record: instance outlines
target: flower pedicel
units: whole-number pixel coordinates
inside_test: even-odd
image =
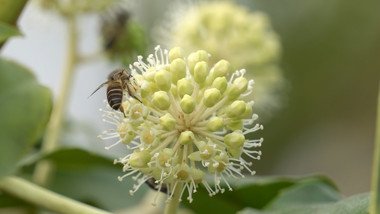
[[[209,54],[202,50],[196,51],[185,57],[181,48],[177,47],[168,51],[156,46],[154,55],[149,55],[145,63],[141,56],[129,69],[140,87],[135,96],[141,98],[142,103],[126,95],[122,104],[126,118],[121,111],[116,111],[107,106],[107,110],[102,109],[104,121],[116,127],[104,132],[98,138],[105,139],[117,139],[117,143],[105,148],[108,149],[123,142],[133,152],[114,161],[124,165],[123,170],[125,174],[119,178],[120,181],[130,175],[137,183],[130,192],[132,195],[148,180],[154,179],[158,189],[167,188],[168,200],[172,199],[174,191],[180,189],[181,199],[184,191],[188,191],[188,201],[193,201],[192,193],[196,192],[199,184],[204,185],[210,196],[225,190],[220,185],[222,180],[231,191],[232,189],[227,181],[226,177],[239,178],[244,176],[241,171],[245,169],[253,175],[256,172],[250,169],[252,162],[245,160],[243,156],[252,159],[260,159],[261,152],[255,149],[261,146],[263,139],[246,140],[246,135],[264,127],[253,122],[259,117],[252,111],[253,101],[247,102],[240,99],[252,93],[253,80],[247,80],[243,75],[247,72],[243,69],[232,73],[230,63],[224,59],[211,66],[208,63]],[[214,183],[211,187],[205,179],[207,173],[213,175]]]

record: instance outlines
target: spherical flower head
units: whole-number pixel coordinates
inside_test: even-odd
[[[145,62],[141,56],[128,70],[139,87],[133,97],[125,93],[123,106],[124,112],[116,111],[108,106],[103,115],[105,122],[109,122],[115,127],[103,133],[99,138],[106,139],[113,138],[117,141],[107,149],[123,142],[131,151],[131,153],[114,161],[124,165],[123,169],[125,173],[119,180],[131,175],[139,183],[129,192],[133,194],[145,181],[154,181],[158,190],[167,189],[168,201],[172,198],[176,188],[180,188],[181,198],[183,193],[187,190],[189,202],[193,201],[193,195],[201,183],[206,188],[210,196],[225,190],[220,185],[223,181],[230,191],[232,189],[225,178],[237,178],[245,177],[241,170],[247,170],[252,176],[255,172],[250,168],[252,164],[251,160],[259,159],[261,154],[256,148],[260,147],[263,139],[248,139],[247,135],[263,128],[260,124],[254,124],[258,116],[252,111],[253,101],[244,101],[244,97],[248,96],[252,93],[253,81],[246,79],[244,69],[230,73],[231,65],[226,59],[213,64],[209,60],[210,55],[203,50],[197,51],[185,56],[183,50],[177,47],[170,50],[163,50],[158,46]],[[210,173],[215,180],[213,189],[204,178]],[[141,104],[136,98],[142,101]]]
[[[247,77],[254,78],[257,83],[252,95],[257,103],[256,110],[264,114],[265,118],[268,118],[271,112],[279,107],[279,92],[283,91],[284,84],[284,80],[282,72],[278,66],[281,50],[280,42],[279,38],[272,28],[269,19],[266,14],[259,12],[251,12],[246,8],[238,5],[231,1],[204,1],[192,6],[188,6],[179,10],[180,6],[175,7],[175,11],[157,30],[160,35],[157,42],[163,43],[170,48],[180,45],[186,50],[191,52],[202,48],[212,55],[209,60],[212,65],[222,59],[228,59],[232,66],[231,73],[237,69],[244,68],[247,70]]]

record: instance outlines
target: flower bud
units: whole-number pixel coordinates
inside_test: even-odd
[[[165,91],[158,91],[153,94],[153,96],[152,101],[153,105],[157,107],[162,110],[165,110],[169,109],[171,102],[170,104],[170,99],[168,95]]]
[[[224,140],[224,141],[229,147],[234,148],[241,148],[243,146],[245,139],[244,135],[239,131],[235,131],[229,134],[225,135]]]
[[[244,113],[241,115],[240,116],[241,119],[245,119],[250,117],[251,116],[253,112],[252,107],[250,104],[246,103],[246,107]]]
[[[192,170],[192,177],[194,181],[195,184],[197,184],[201,183],[204,179],[206,175],[205,174],[202,170],[195,168],[191,168]]]
[[[178,58],[171,62],[170,67],[171,79],[173,83],[177,83],[177,81],[181,79],[186,77],[186,66],[185,62],[182,58]]]
[[[190,96],[186,94],[185,94],[183,98],[182,98],[180,102],[180,106],[183,112],[187,114],[189,114],[193,112],[195,107],[195,102],[192,96]]]
[[[211,107],[213,106],[220,100],[221,94],[219,90],[215,88],[211,88],[206,90],[205,89],[204,95],[203,102],[206,107]]]
[[[247,79],[243,77],[238,77],[240,78],[235,79],[233,83],[235,85],[236,85],[239,90],[240,93],[244,93],[247,89],[248,85],[248,83]]]
[[[170,73],[166,70],[162,69],[157,72],[156,73],[154,79],[156,84],[160,90],[167,91],[171,88],[171,78]]]
[[[168,56],[171,63],[173,63],[174,60],[179,58],[182,59],[184,58],[184,50],[180,47],[176,47],[172,48],[169,52]]]
[[[182,143],[180,144],[185,145],[189,143],[192,143],[194,140],[195,139],[194,136],[193,132],[189,131],[185,131],[181,132],[179,139],[179,143]]]
[[[170,163],[171,155],[167,153],[162,152],[158,155],[157,159],[158,163],[161,167],[165,168],[167,167],[166,164],[169,160]]]
[[[223,76],[224,77],[219,77],[215,78],[215,79],[212,84],[212,87],[217,89],[221,92],[219,93],[223,93],[227,87],[227,81],[225,77]]]
[[[203,50],[199,50],[199,51],[192,53],[188,56],[187,61],[189,69],[189,71],[193,76],[194,72],[194,68],[197,63],[203,61],[207,62],[208,60],[208,54],[207,52]]]
[[[226,111],[226,115],[231,118],[235,118],[238,117],[244,113],[246,109],[246,103],[244,101],[238,100],[236,101],[235,101],[228,107]]]
[[[194,87],[190,80],[185,78],[179,79],[177,83],[178,93],[181,98],[186,94],[188,95],[192,95]]]
[[[148,144],[149,145],[153,143],[156,138],[155,135],[151,129],[145,129],[145,131],[144,129],[140,135],[140,137],[141,141],[145,144]]]
[[[226,96],[227,95],[229,100],[234,100],[238,98],[241,94],[240,90],[236,85],[232,84],[231,86],[230,84],[225,92]]]
[[[208,131],[214,132],[222,129],[223,127],[223,119],[221,117],[217,117],[215,116],[211,118],[207,121],[206,127]]]
[[[203,61],[201,61],[196,64],[194,68],[194,80],[199,84],[203,83],[205,80],[207,76],[209,71],[208,72],[208,67],[207,62]]]
[[[160,117],[160,123],[162,126],[164,130],[170,130],[174,129],[176,122],[175,118],[169,113],[166,113],[164,116]]]
[[[210,145],[206,145],[204,146],[200,149],[200,156],[202,160],[207,160],[211,158],[211,156],[212,158],[215,152],[215,149]]]
[[[241,130],[243,127],[243,123],[241,119],[237,120],[229,120],[225,125],[225,127],[229,130],[235,131],[236,130]]]
[[[191,171],[190,167],[186,164],[182,164],[182,165],[178,167],[178,170],[176,174],[177,178],[181,180],[187,180],[190,175]]]
[[[131,167],[136,168],[141,168],[146,167],[148,162],[151,160],[151,156],[147,150],[142,151],[138,150],[135,150],[131,155],[129,159],[129,164],[130,162]]]
[[[120,135],[121,137],[123,134],[122,143],[127,145],[128,144],[136,137],[136,133],[135,132],[131,130],[127,130],[125,133]]]

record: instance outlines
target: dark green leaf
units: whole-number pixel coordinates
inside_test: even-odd
[[[265,207],[265,210],[278,210],[284,208],[294,207],[301,206],[307,206],[310,204],[317,204],[322,203],[320,204],[331,202],[335,202],[341,199],[341,195],[335,189],[323,182],[317,181],[309,180],[305,182],[300,182],[300,183],[291,187],[284,189],[270,204]]]
[[[21,34],[16,27],[13,26],[6,23],[4,23],[0,22],[0,43],[3,42],[9,38],[13,36],[16,36],[21,35]]]
[[[90,152],[75,148],[64,148],[53,153],[44,158],[52,161],[55,166],[55,173],[50,188],[54,191],[72,198],[109,210],[116,210],[137,205],[141,200],[147,189],[145,185],[133,196],[129,195],[129,190],[131,190],[136,182],[129,177],[120,182],[117,177],[123,175],[122,169],[122,165],[114,165],[112,159]]]
[[[369,194],[363,194],[357,195],[341,200],[337,202],[333,202],[320,204],[321,203],[302,205],[295,207],[291,207],[287,208],[283,207],[276,210],[272,210],[268,211],[264,210],[259,210],[251,208],[247,208],[237,213],[240,214],[368,214]]]
[[[225,213],[234,213],[246,207],[251,207],[260,209],[267,205],[285,189],[290,187],[299,183],[310,181],[311,182],[318,182],[323,183],[332,188],[335,188],[331,181],[322,176],[314,176],[293,178],[285,177],[260,177],[256,176],[251,178],[247,178],[239,181],[231,181],[234,191],[227,191],[222,194],[218,194],[210,198],[207,192],[204,188],[199,188],[198,192],[194,194],[194,201],[190,204],[186,202],[183,204],[197,213],[209,213],[209,208],[212,207],[214,212]]]
[[[52,99],[50,90],[43,86],[39,85],[33,74],[27,69],[11,61],[0,58],[0,146],[0,177],[10,173],[15,170],[19,160],[25,155],[30,148],[41,136],[48,121],[51,109]]]

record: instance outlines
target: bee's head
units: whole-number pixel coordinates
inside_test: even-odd
[[[110,73],[108,77],[109,82],[110,81],[123,80],[128,80],[130,77],[130,75],[127,70],[120,68],[122,69],[117,69]]]

